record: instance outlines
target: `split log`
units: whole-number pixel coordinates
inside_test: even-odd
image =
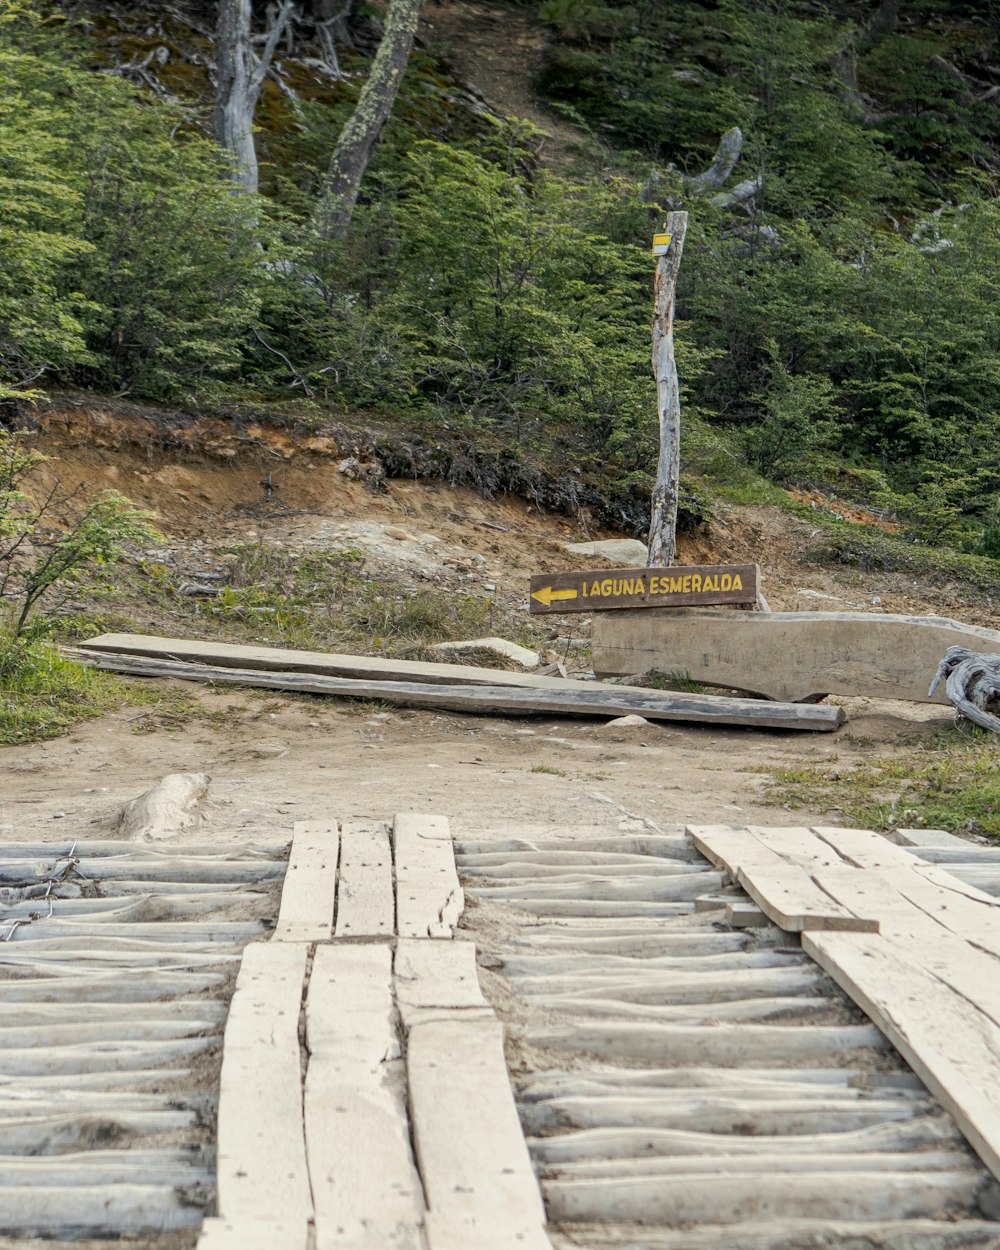
[[[753,1158],[762,1151],[762,1142],[746,1135],[718,1135],[707,1132],[671,1129],[629,1128],[601,1128],[574,1131],[556,1136],[529,1140],[529,1147],[535,1161],[554,1165],[581,1160],[660,1157],[723,1156],[739,1159]],[[912,1120],[882,1124],[844,1133],[811,1133],[769,1136],[765,1148],[769,1153],[801,1157],[816,1154],[836,1153],[850,1156],[868,1151],[891,1151],[911,1152],[961,1146],[962,1140],[947,1116],[937,1115]],[[675,1165],[678,1170],[684,1165],[679,1162]]]
[[[863,1048],[882,1051],[888,1046],[881,1032],[872,1025],[817,1026],[795,1029],[772,1025],[721,1025],[712,1028],[666,1025],[595,1023],[531,1027],[524,1036],[535,1045],[560,1050],[581,1051],[612,1062],[637,1062],[656,1063],[668,1054],[679,1066],[710,1063],[721,1067],[758,1066],[779,1055],[789,1064],[813,1065],[830,1057]]]
[[[79,651],[73,654],[79,661],[96,668],[145,676],[231,684],[352,698],[377,699],[408,706],[482,714],[530,714],[606,716],[639,713],[647,719],[741,725],[759,728],[834,731],[846,717],[841,707],[818,704],[802,705],[646,690],[633,687],[606,688],[594,683],[583,683],[585,689],[570,688],[530,689],[489,686],[435,686],[426,683],[344,679],[297,672],[270,672],[167,661],[151,661],[117,654]]]
[[[195,809],[207,794],[210,778],[205,773],[169,774],[156,785],[125,805],[116,824],[116,831],[129,839],[140,841],[157,841],[174,837],[199,822],[199,816]]]
[[[701,1223],[709,1211],[715,1224],[762,1223],[779,1216],[819,1221],[933,1218],[976,1211],[975,1195],[982,1182],[981,1173],[973,1170],[957,1173],[916,1172],[870,1174],[852,1169],[847,1160],[842,1171],[822,1176],[727,1176],[723,1185],[714,1177],[681,1174],[668,1178],[596,1181],[551,1181],[546,1187],[547,1206],[553,1219],[604,1223],[614,1221],[668,1224]]]
[[[140,1185],[128,1183],[111,1186],[52,1187],[36,1192],[31,1188],[0,1188],[0,1206],[3,1227],[14,1230],[22,1237],[73,1238],[88,1235],[102,1236],[111,1227],[117,1235],[160,1233],[198,1226],[203,1218],[203,1206],[186,1204],[173,1185]]]

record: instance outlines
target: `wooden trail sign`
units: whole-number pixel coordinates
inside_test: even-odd
[[[534,576],[530,579],[529,604],[531,613],[588,612],[628,608],[685,607],[718,604],[756,604],[758,590],[758,565],[683,566],[593,570]]]

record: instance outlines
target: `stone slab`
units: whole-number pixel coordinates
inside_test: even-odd
[[[942,690],[931,700],[927,692],[941,657],[950,646],[962,646],[976,652],[1000,653],[1000,631],[967,625],[946,618],[856,613],[760,613],[722,609],[641,610],[595,614],[593,625],[593,666],[598,678],[650,672],[685,673],[693,680],[763,695],[777,701],[798,701],[825,694],[948,703]]]

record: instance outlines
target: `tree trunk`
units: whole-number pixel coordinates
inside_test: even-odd
[[[652,495],[647,566],[669,566],[675,559],[680,463],[680,410],[679,385],[675,359],[673,330],[675,294],[687,226],[687,212],[672,212],[667,217],[665,230],[673,236],[668,251],[658,259],[655,280],[655,303],[652,336],[652,364],[656,381],[660,447],[656,479]]]
[[[216,44],[216,94],[213,118],[213,133],[216,140],[230,155],[233,161],[232,178],[238,189],[254,193],[258,188],[259,177],[253,130],[253,121],[257,101],[277,44],[292,14],[294,6],[291,0],[284,0],[268,35],[263,51],[259,57],[253,51],[251,38],[252,20],[252,0],[220,0]]]
[[[318,231],[327,239],[341,239],[346,235],[356,203],[361,182],[374,146],[394,104],[413,44],[423,0],[391,0],[385,23],[384,33],[369,74],[353,113],[342,131],[330,163],[317,218]]]

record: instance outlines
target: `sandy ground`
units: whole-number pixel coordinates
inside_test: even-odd
[[[927,734],[951,722],[946,707],[850,700],[848,724],[835,734],[801,734],[651,725],[634,729],[612,729],[599,722],[562,718],[502,719],[399,710],[372,712],[369,705],[311,697],[204,691],[191,685],[208,717],[157,724],[157,713],[133,707],[78,728],[59,740],[1,751],[0,837],[6,840],[41,839],[66,840],[111,836],[119,807],[168,773],[202,771],[213,777],[202,823],[180,839],[218,839],[220,843],[290,835],[296,820],[340,818],[387,819],[398,810],[446,814],[458,836],[552,826],[623,828],[634,820],[657,826],[682,823],[836,824],[828,814],[778,807],[767,801],[768,771],[775,767],[850,765],[870,752],[871,744]]]

